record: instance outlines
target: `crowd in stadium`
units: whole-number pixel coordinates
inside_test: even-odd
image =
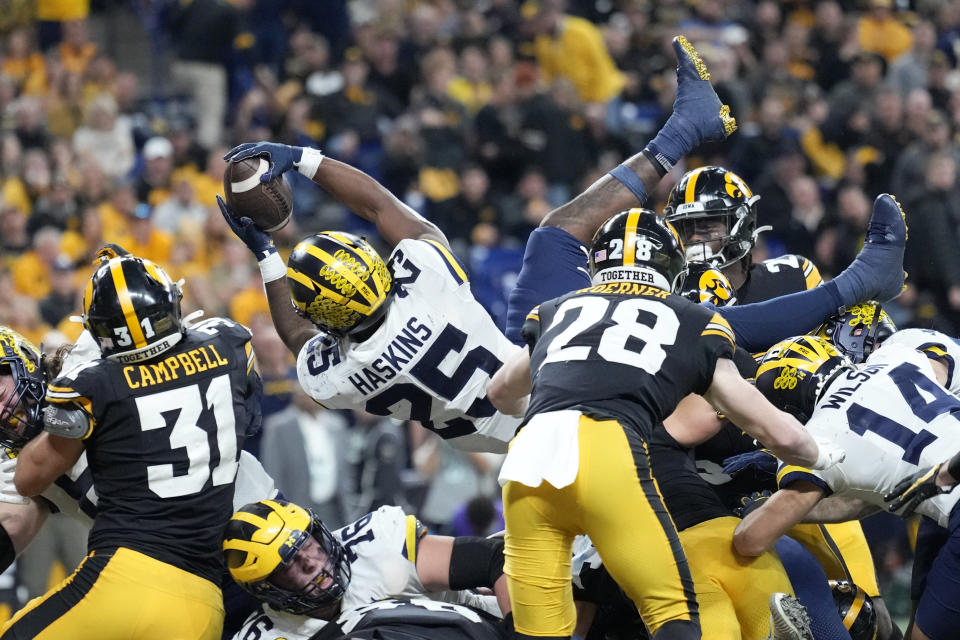
[[[908,274],[902,294],[882,306],[886,323],[960,335],[960,5],[949,0],[172,0],[10,0],[0,10],[0,322],[51,354],[80,338],[84,296],[94,295],[88,284],[108,243],[160,266],[174,283],[182,279],[182,314],[229,318],[249,329],[262,387],[262,428],[245,443],[286,499],[313,511],[331,532],[375,510],[375,527],[412,542],[421,532],[378,508],[396,504],[438,534],[482,537],[504,529],[504,506],[497,480],[506,450],[461,451],[416,423],[324,401],[298,381],[298,352],[265,296],[266,280],[248,250],[264,249],[217,207],[230,148],[257,140],[322,150],[326,171],[341,171],[335,160],[365,173],[440,230],[442,260],[456,280],[460,275],[500,331],[508,328],[508,310],[530,235],[548,216],[649,145],[676,110],[678,56],[673,37],[684,34],[709,68],[711,84],[740,127],[734,134],[697,145],[680,160],[650,165],[666,174],[646,188],[648,208],[671,216],[712,179],[755,215],[747,248],[724,262],[798,273],[798,286],[788,291],[747,292],[744,273],[724,271],[742,304],[807,289],[840,276],[864,247],[876,195],[894,193],[910,228],[903,268]],[[353,204],[359,197],[327,187],[322,176],[290,169],[284,175],[294,194],[293,220],[271,237],[284,262],[305,235],[336,229],[364,237],[384,259],[399,242]],[[65,518],[50,518],[26,553],[0,579],[8,615],[47,590],[55,563],[69,572],[87,555],[86,531]],[[886,607],[901,624],[910,616],[910,547],[906,528],[890,514],[865,525]],[[676,223],[684,242],[704,231]],[[896,638],[892,630],[881,614],[881,638]],[[292,507],[281,516],[293,522],[305,516]],[[723,167],[713,173],[687,173],[705,165]],[[494,553],[473,542],[467,554]],[[269,518],[254,509],[247,518]]]

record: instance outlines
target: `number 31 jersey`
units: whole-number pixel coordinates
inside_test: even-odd
[[[888,341],[855,370],[840,374],[823,393],[806,428],[816,438],[833,442],[847,451],[846,460],[828,469],[813,471],[783,464],[777,473],[780,486],[785,486],[797,480],[808,480],[829,492],[856,497],[882,508],[887,507],[882,496],[892,490],[900,480],[918,470],[944,461],[960,451],[960,401],[938,383],[926,356],[905,344],[892,344]],[[917,510],[946,528],[951,510],[960,497],[957,491],[924,501]]]
[[[486,397],[486,387],[494,373],[517,347],[511,344],[473,296],[462,267],[445,247],[433,241],[407,239],[398,244],[388,260],[394,281],[384,321],[372,336],[361,342],[321,334],[305,344],[298,357],[297,368],[300,385],[318,403],[332,409],[361,409],[373,414],[418,421],[461,449],[503,453],[520,420],[498,413]]]
[[[223,562],[220,542],[224,524],[231,516],[240,450],[250,429],[258,427],[260,391],[248,329],[230,320],[212,318],[189,329],[175,346],[152,359],[138,364],[125,364],[104,358],[76,365],[48,386],[46,402],[82,408],[87,417],[87,433],[57,434],[84,439],[87,459],[98,498],[97,513],[88,541],[89,549],[130,548],[220,584]]]

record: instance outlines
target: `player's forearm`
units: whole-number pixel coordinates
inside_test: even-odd
[[[276,330],[286,346],[296,357],[305,343],[317,334],[317,328],[308,320],[298,315],[292,306],[289,287],[285,277],[265,284],[266,293],[273,323]]]
[[[529,399],[531,389],[529,349],[525,347],[516,351],[496,373],[487,387],[488,398],[497,410],[507,415],[519,416],[525,412]]]
[[[831,496],[823,499],[812,508],[803,519],[803,523],[838,523],[861,519],[880,511],[881,508],[857,498],[842,496]]]
[[[405,238],[419,238],[425,235],[443,237],[438,228],[408,207],[374,179],[356,168],[325,156],[313,178],[314,182],[322,187],[338,201],[362,218],[376,224],[380,233],[392,247]]]
[[[597,227],[596,219],[602,220],[619,211],[645,205],[623,183],[607,173],[596,181],[582,193],[569,202],[551,211],[542,222],[541,226],[560,226],[576,237],[582,242],[589,243]],[[655,188],[661,178],[651,161],[641,153],[637,153],[622,164],[637,174],[648,194]]]
[[[936,484],[941,487],[954,487],[960,480],[960,453],[958,453],[945,464],[941,466],[936,479]]]
[[[54,436],[45,432],[28,442],[19,455],[17,466],[14,476],[14,485],[20,494],[27,497],[34,497],[46,490],[58,477],[66,473],[78,460],[83,450],[83,441]]]
[[[796,488],[792,485],[788,488],[777,491],[761,506],[748,514],[735,529],[733,543],[738,553],[749,556],[758,556],[772,549],[777,540],[805,517],[810,510],[823,496],[823,491],[811,484],[805,483]]]

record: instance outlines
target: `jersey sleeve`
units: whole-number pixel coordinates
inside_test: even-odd
[[[702,364],[702,383],[692,390],[696,393],[703,394],[708,388],[712,381],[712,376],[716,366],[716,361],[721,358],[733,359],[735,348],[735,340],[733,331],[728,322],[717,313],[713,312],[711,317],[704,326],[699,335],[698,353]]]
[[[926,329],[904,329],[896,332],[884,342],[878,352],[882,354],[882,349],[890,345],[902,345],[913,349],[921,353],[930,359],[939,361],[946,365],[948,371],[946,388],[955,395],[960,395],[960,371],[957,366],[960,361],[960,344],[954,339],[940,332]]]
[[[811,289],[821,284],[823,280],[818,268],[813,263],[813,262],[802,256],[797,256],[805,283],[806,289]]]
[[[789,465],[781,462],[777,472],[777,484],[778,488],[784,488],[797,481],[805,481],[811,483],[825,491],[828,496],[834,492],[834,489],[828,481],[818,475],[821,471],[814,471],[807,468],[794,465]]]
[[[97,424],[93,403],[97,385],[97,360],[81,364],[57,378],[47,386],[45,400],[49,405],[45,413],[45,429],[59,436],[88,439]],[[52,423],[48,424],[47,416],[55,415],[60,419],[66,419],[69,415],[69,421],[75,424],[81,422],[86,424],[86,429],[77,434],[75,429],[71,429],[71,435],[60,433]]]
[[[411,260],[414,265],[421,270],[425,268],[429,269],[439,277],[448,281],[455,287],[468,284],[468,276],[465,268],[447,247],[435,240],[427,239],[408,239],[400,242],[394,251],[393,257],[399,252],[403,256]],[[400,267],[404,266],[401,260]]]

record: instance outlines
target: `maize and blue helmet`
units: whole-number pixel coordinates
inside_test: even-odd
[[[0,444],[12,449],[19,449],[43,430],[42,403],[45,392],[45,383],[40,350],[29,341],[17,332],[6,326],[0,326],[0,375],[10,375],[12,379],[12,390],[0,407]]]
[[[756,387],[775,406],[793,415],[801,422],[806,422],[810,417],[822,392],[833,378],[843,370],[852,367],[852,363],[837,351],[831,342],[816,336],[804,335],[782,341],[769,349],[761,358],[756,374]]]

